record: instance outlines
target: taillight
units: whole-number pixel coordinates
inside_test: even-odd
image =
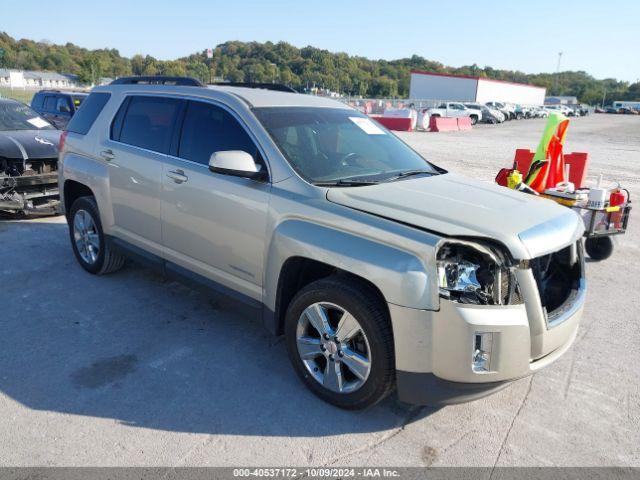
[[[62,133],[59,140],[59,144],[58,148],[59,152],[61,152],[64,146],[68,132],[66,130],[62,132]]]

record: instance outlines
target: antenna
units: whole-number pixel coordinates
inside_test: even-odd
[[[557,95],[559,94],[558,89],[558,83],[560,72],[561,59],[563,54],[563,52],[558,52],[558,59],[555,78],[554,79],[554,94]]]

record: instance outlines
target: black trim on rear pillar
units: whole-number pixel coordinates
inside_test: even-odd
[[[508,386],[512,382],[467,383],[453,382],[444,380],[431,373],[418,373],[398,370],[396,376],[398,397],[401,401],[412,404],[436,407],[472,401],[489,395]]]

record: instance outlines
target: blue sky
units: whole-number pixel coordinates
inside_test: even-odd
[[[116,48],[125,56],[142,53],[165,59],[177,58],[229,40],[286,41],[299,47],[308,45],[375,58],[393,59],[416,54],[453,66],[476,63],[481,66],[521,70],[529,73],[555,71],[558,51],[563,51],[561,70],[584,70],[598,78],[612,77],[628,81],[640,79],[640,0],[480,1],[387,0],[297,1],[267,0],[205,1],[115,0],[99,2],[88,0],[30,1],[0,0],[0,29],[17,38],[44,39],[57,43],[72,42],[87,48]]]

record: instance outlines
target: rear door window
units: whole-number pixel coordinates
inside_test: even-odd
[[[222,108],[211,104],[190,101],[187,107],[181,133],[178,151],[178,157],[208,165],[211,154],[218,151],[239,150],[249,153],[258,163],[262,163],[256,145],[243,127],[229,112]]]
[[[52,95],[46,95],[44,101],[43,110],[49,112],[55,112],[56,102],[56,96]]]
[[[68,98],[61,96],[57,98],[56,107],[56,111],[59,113],[65,114],[69,114],[71,111],[71,106]]]
[[[72,101],[75,108],[77,110],[80,106],[86,97],[84,96],[72,96]]]
[[[177,99],[160,97],[142,96],[133,96],[129,102],[118,137],[114,139],[127,144],[162,153],[169,153],[173,129],[182,101]]]
[[[110,93],[102,92],[94,92],[89,95],[71,119],[71,120],[67,127],[68,131],[84,135],[87,134],[94,122],[108,101],[111,95]]]
[[[41,110],[42,109],[44,96],[40,94],[36,94],[33,99],[32,102],[32,108],[39,110]]]

